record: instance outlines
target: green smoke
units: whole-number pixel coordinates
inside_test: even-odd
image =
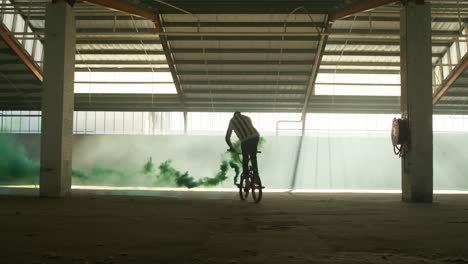
[[[146,162],[143,168],[143,173],[147,174],[152,172],[154,168],[154,164],[153,163],[152,158],[150,158],[147,163]]]
[[[215,186],[224,181],[229,177],[227,177],[228,169],[228,162],[226,161],[222,161],[221,165],[219,167],[219,172],[212,178],[203,178],[202,181],[202,185],[208,187]]]
[[[170,185],[174,182],[177,187],[183,187],[192,188],[201,186],[210,187],[215,186],[219,184],[227,179],[228,167],[228,161],[224,160],[221,164],[219,168],[219,172],[213,177],[206,177],[198,180],[193,177],[189,175],[188,171],[182,172],[174,168],[171,163],[171,160],[168,160],[160,164],[158,173],[153,170],[145,170],[145,174],[154,174],[156,178],[155,185],[159,186],[164,185]],[[153,168],[151,157],[148,162],[145,164],[144,168]]]
[[[171,160],[166,160],[156,167],[151,157],[145,162],[140,170],[131,170],[127,171],[115,169],[97,164],[86,170],[73,168],[72,173],[73,184],[78,185],[96,185],[119,186],[143,186],[166,187],[180,187],[193,188],[202,186],[207,187],[216,186],[228,179],[229,167],[234,170],[236,179],[240,175],[242,166],[241,145],[239,141],[232,144],[237,153],[229,153],[221,162],[217,171],[213,177],[206,177],[198,179],[194,177],[187,171],[181,171],[173,167]],[[4,133],[0,133],[0,146],[2,146],[2,151],[0,151],[0,184],[37,184],[39,180],[40,165],[38,161],[32,160],[28,158],[24,146],[16,142],[15,135]],[[265,139],[261,138],[259,144],[259,149],[263,144]]]
[[[83,180],[88,180],[89,178],[83,171],[76,169],[72,169],[72,177],[73,177],[80,180],[85,181]]]
[[[207,177],[197,180],[186,171],[184,172],[178,170],[173,167],[170,160],[168,160],[160,164],[159,171],[156,175],[156,185],[163,185],[175,183],[177,187],[183,187],[192,188],[201,186],[208,187],[215,186],[225,181],[228,177],[229,167],[233,168],[235,172],[235,179],[237,179],[241,172],[242,164],[241,145],[240,141],[236,141],[233,145],[235,152],[229,152],[229,158],[224,159],[219,166],[219,170],[214,177]],[[143,171],[147,174],[154,174],[154,166],[151,157],[144,166]],[[265,142],[264,138],[260,138],[258,146],[260,150]]]
[[[10,134],[0,132],[0,184],[37,184],[39,180],[39,176],[40,166],[39,162],[29,159],[23,145],[17,143],[14,136]]]
[[[241,152],[242,154],[241,147],[241,143],[240,141],[236,141],[233,145],[235,152],[230,152],[230,160],[226,161],[228,162],[230,167],[234,169],[235,173],[235,180],[233,181],[237,182],[237,180],[242,171],[242,157]],[[260,149],[261,150],[265,142],[265,139],[261,136],[258,145],[258,149]]]

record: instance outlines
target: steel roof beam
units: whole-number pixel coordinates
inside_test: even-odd
[[[400,74],[400,70],[398,69],[393,70],[381,69],[319,69],[319,73],[329,73],[348,74]]]
[[[4,26],[2,22],[0,22],[0,35],[1,37],[4,41],[18,57],[24,64],[34,75],[38,80],[42,82],[43,81],[43,77],[42,70],[34,63],[33,59],[29,56],[21,45],[17,43],[15,39],[12,37]]]
[[[468,106],[466,102],[466,100],[460,99],[456,100],[452,99],[441,99],[438,104],[439,107],[439,105],[444,106]]]
[[[442,83],[436,91],[433,97],[432,103],[435,104],[446,94],[449,89],[458,78],[464,73],[468,66],[468,54],[465,54],[465,55],[457,66],[452,70],[447,78]]]
[[[144,101],[150,101],[153,99],[163,103],[165,102],[170,103],[176,102],[178,98],[178,94],[93,94],[81,93],[75,95],[76,100],[80,100],[87,101],[91,96],[91,100],[102,100],[112,102],[112,101],[116,102],[137,100]],[[399,105],[399,96],[343,96],[321,95],[317,95],[311,98],[311,101],[323,104],[328,104],[333,101],[339,104],[351,104],[355,105],[364,104],[374,104],[381,105],[392,104]],[[197,100],[210,100],[210,98],[198,98]],[[228,101],[231,98],[223,98],[222,100]]]
[[[175,65],[171,50],[171,47],[169,46],[168,39],[166,36],[159,35],[164,52],[165,52],[167,63],[169,66],[170,71],[176,88],[179,95],[180,95],[181,102],[184,106],[184,97],[183,90],[181,86],[180,81]],[[156,28],[159,34],[164,33],[164,29],[162,23],[162,22],[159,16],[157,16],[155,21],[154,22]]]
[[[307,80],[285,80],[277,81],[273,80],[269,81],[261,80],[241,80],[237,79],[235,80],[210,80],[212,81],[204,80],[181,80],[181,83],[185,85],[204,85],[208,86],[219,85],[240,85],[238,86],[262,85],[269,86],[284,85],[291,86],[289,85],[303,86],[307,84]]]
[[[275,91],[274,89],[247,89],[245,88],[225,90],[202,89],[191,89],[186,89],[184,93],[188,95],[195,94],[203,94],[209,96],[212,94],[217,95],[238,95],[236,94],[243,95],[247,94],[268,95],[278,95],[282,96],[287,95],[304,95],[306,90],[299,90],[283,89]]]
[[[132,16],[128,15],[118,15],[112,14],[104,15],[106,14],[86,15],[82,15],[78,14],[74,16],[77,21],[132,21]],[[45,20],[45,16],[43,15],[38,14],[34,14],[29,16],[29,20],[32,21],[39,20]],[[138,17],[133,18],[133,20],[145,20],[148,18]]]
[[[208,48],[204,49],[205,53],[215,54],[222,53],[231,53],[235,54],[240,53],[266,53],[270,54],[272,53],[277,54],[281,53],[286,54],[296,54],[311,53],[315,53],[317,49],[310,49],[296,48],[298,49],[290,48],[283,49],[277,48],[256,48],[258,49],[252,48]],[[203,49],[201,48],[173,48],[172,51],[174,53],[197,53],[195,54],[203,53]]]
[[[314,63],[312,66],[310,77],[308,83],[306,87],[306,93],[303,106],[301,113],[302,129],[305,130],[305,124],[307,109],[312,95],[315,89],[315,83],[322,60],[328,38],[328,35],[321,35],[320,40],[317,46],[317,52]],[[327,33],[331,32],[332,26],[331,21],[328,15],[325,20],[325,27],[322,31]]]
[[[186,103],[189,104],[203,104],[207,106],[211,105],[211,104],[215,105],[224,104],[252,104],[273,105],[282,105],[287,104],[296,106],[300,108],[302,101],[301,99],[281,99],[273,100],[270,98],[211,98],[187,98]]]
[[[321,65],[328,66],[336,66],[334,65],[343,66],[388,66],[399,67],[401,63],[397,62],[386,62],[366,61],[325,61],[321,63],[323,64]]]
[[[227,76],[242,76],[246,75],[251,76],[258,76],[256,75],[265,76],[277,76],[279,71],[275,70],[261,71],[255,70],[251,71],[243,69],[244,70],[234,71],[219,71],[215,70],[211,71],[208,72],[208,75]],[[308,71],[294,71],[288,70],[290,71],[281,71],[280,75],[297,76],[307,76],[311,73]],[[206,75],[206,71],[200,70],[202,71],[194,70],[180,70],[179,73],[181,76],[186,75]]]
[[[91,39],[77,39],[76,44],[88,45],[97,44],[106,44],[110,45],[115,44],[124,44],[135,45],[143,43],[144,44],[161,44],[161,40],[149,39],[120,39],[104,39],[95,37]],[[361,40],[357,40],[335,39],[327,41],[328,45],[342,45],[347,43],[347,45],[378,46],[399,46],[399,40],[396,39],[392,40],[384,40],[386,39],[378,40],[365,40],[361,38]],[[448,47],[454,42],[444,41],[433,41],[432,46],[437,47]],[[200,40],[200,38],[197,39]]]
[[[205,36],[203,37],[224,36],[229,37],[256,36],[260,36],[264,37],[269,36],[281,36],[296,37],[300,36],[309,37],[313,37],[319,35],[319,33],[312,31],[305,31],[297,32],[299,31],[290,32],[278,31],[274,32],[242,31],[219,31],[215,32],[197,31],[172,31],[168,32],[162,32],[157,34],[161,35],[175,37],[181,37],[185,36],[196,37]],[[95,35],[119,35],[123,34],[144,35],[150,33],[154,33],[153,29],[146,27],[137,28],[138,31],[130,27],[115,29],[107,27],[103,28],[97,28],[81,27],[77,29],[77,36],[88,35],[94,34]],[[44,31],[38,31],[33,34],[29,33],[25,33],[21,35],[43,35]],[[394,33],[393,31],[386,32],[384,33],[390,35]],[[369,31],[363,31],[362,33],[358,32],[355,34],[369,33]],[[453,32],[447,31],[448,34]],[[376,31],[376,35],[380,34]]]
[[[165,65],[168,63],[164,60],[153,60],[149,61],[141,60],[93,60],[85,60],[79,59],[81,60],[76,60],[76,65],[82,64],[85,65],[150,65],[148,66],[155,65]]]
[[[169,67],[158,68],[154,68],[152,69],[149,67],[144,68],[134,67],[104,67],[106,68],[100,67],[94,67],[86,64],[82,64],[80,65],[75,65],[75,72],[89,72],[89,68],[90,69],[94,72],[170,72],[170,71]]]
[[[324,36],[322,33],[318,47],[318,50],[313,67],[311,73],[311,77],[308,85],[304,103],[304,107],[302,111],[301,118],[302,123],[304,129],[305,125],[305,119],[310,98],[315,88],[315,83],[316,79],[319,69],[322,64],[322,60],[326,45],[328,40],[328,36],[332,31],[332,26],[333,22],[337,20],[353,14],[361,12],[391,3],[396,2],[396,0],[371,0],[347,9],[341,10],[332,14],[327,16],[325,23],[325,29],[322,31],[326,34]]]
[[[333,21],[345,18],[352,15],[374,9],[381,6],[387,5],[392,3],[401,2],[401,0],[370,0],[339,11],[331,15],[330,20],[331,21]]]
[[[263,60],[205,60],[186,60],[180,59],[182,60],[177,60],[176,63],[181,65],[184,64],[193,64],[195,65],[208,63],[206,64],[210,65],[249,65],[253,64],[258,65],[278,65],[278,60],[273,60],[269,61]],[[312,61],[308,60],[283,60],[280,65],[310,65]]]
[[[244,65],[247,67],[250,65],[279,65],[283,66],[300,65],[310,65],[312,64],[310,60],[290,60],[282,61],[280,65],[277,60],[272,60],[268,61],[262,60],[210,60],[206,62],[210,65]],[[77,60],[75,64],[80,65],[122,65],[120,66],[129,65],[145,65],[149,66],[154,65],[164,65],[167,63],[164,61],[155,60],[149,61],[131,60]],[[336,61],[324,61],[321,65],[328,66],[332,66],[336,65],[343,66],[391,66],[398,67],[400,66],[399,62],[391,62],[359,61],[344,61],[340,62]],[[200,60],[177,60],[175,63],[179,65],[204,65],[206,61]]]
[[[156,55],[163,55],[165,51],[159,50],[148,50],[145,52],[144,50],[128,49],[101,49],[97,50],[91,49],[82,49],[78,48],[80,54],[89,55],[122,55],[143,55],[147,54]],[[205,49],[205,53],[214,54],[218,54],[222,53],[229,54],[237,54],[242,53],[247,54],[258,53],[277,54],[281,53],[280,49],[247,49]],[[285,49],[282,53],[285,54],[314,54],[317,50],[309,49]],[[185,53],[183,54],[191,53],[198,54],[202,53],[203,49],[191,48],[175,48],[170,50],[174,53]],[[394,56],[399,56],[399,53],[396,55]],[[383,54],[386,52],[380,52]]]
[[[379,16],[379,14],[373,13],[367,13],[369,14],[363,13],[365,14],[358,14],[357,13],[356,18],[352,17],[347,17],[340,19],[342,20],[359,21],[363,21],[370,22],[368,21],[377,22],[398,22],[399,24],[400,19],[398,13],[395,13],[396,17],[383,16]],[[460,20],[463,23],[468,23],[468,18],[460,17],[441,17],[433,16],[432,18],[432,22],[447,23],[455,23],[459,24]]]
[[[151,21],[155,26],[156,32],[159,34],[164,33],[159,16],[155,13],[144,10],[130,5],[116,0],[85,0],[85,1],[120,11],[139,16],[147,19]],[[178,81],[178,78],[173,61],[166,38],[162,36],[159,36],[166,58],[166,62],[169,66],[173,79],[176,89],[180,97],[181,103],[184,104],[183,92]]]
[[[396,57],[400,58],[400,52],[398,51],[366,51],[362,50],[364,51],[325,51],[324,55],[329,55],[342,56],[340,55],[347,56],[377,56]],[[434,53],[433,52],[432,57],[436,57],[438,58],[444,55],[444,53]]]
[[[139,45],[143,44],[147,45],[152,44],[156,44],[160,45],[161,41],[158,39],[140,39],[118,39],[117,43],[115,39],[104,39],[100,38],[102,39],[85,40],[87,39],[78,39],[76,40],[76,44],[86,45],[99,44],[110,45],[114,44],[114,45],[118,44],[135,45]]]
[[[250,22],[252,21],[246,22],[223,22],[225,21],[215,22],[212,21],[208,22],[187,22],[171,21],[165,23],[166,27],[196,27],[194,28],[203,27],[252,27],[257,28],[261,27],[265,27],[269,28],[274,27],[279,27],[283,28],[285,24],[284,22]],[[303,22],[287,21],[287,28],[294,27],[304,27],[308,28],[313,27],[320,27],[324,24],[317,22]]]
[[[456,87],[452,86],[452,90],[451,88],[444,96],[447,98],[448,97],[464,97],[468,98],[468,87]],[[462,89],[464,90],[458,91],[453,91],[454,88]],[[441,100],[443,100],[442,97]]]
[[[314,33],[310,36],[306,36],[299,34],[292,34],[293,36],[277,34],[276,33],[272,34],[269,33],[267,34],[256,33],[251,35],[247,35],[243,32],[239,33],[234,33],[230,36],[228,35],[216,34],[210,35],[212,34],[198,34],[201,36],[168,35],[167,38],[170,41],[317,41],[321,38]]]
[[[120,50],[112,49],[95,49],[97,50],[91,49],[77,49],[76,54],[85,55],[147,55],[145,54],[154,55],[165,55],[164,51],[160,50],[144,50],[122,49],[118,49]]]
[[[362,40],[349,40],[344,39],[340,40],[336,39],[330,40],[328,42],[329,45],[344,45],[345,43],[348,45],[370,46],[399,46],[399,40],[374,40],[376,39],[370,40],[366,40],[362,38],[360,39]],[[454,42],[446,41],[433,40],[431,45],[433,46],[431,47],[450,47],[453,43]]]
[[[166,61],[158,60],[145,61],[141,60],[77,60],[75,64],[86,64],[93,65],[91,64],[104,65],[155,65],[153,64],[161,65],[165,65],[168,63]],[[210,60],[206,62],[211,65],[253,65],[251,64],[260,65],[279,65],[277,60],[266,61],[262,60]],[[306,60],[290,60],[286,61],[282,61],[282,65],[310,65],[312,61]],[[202,60],[177,60],[176,63],[180,65],[185,64],[190,65],[204,65],[206,61]]]
[[[349,32],[349,29],[343,28],[338,29],[334,29],[329,35],[346,36],[358,36],[362,35],[371,36],[384,36],[393,37],[397,38],[400,34],[400,30],[388,29],[376,29],[372,28],[366,29],[353,29],[352,32]],[[460,36],[459,31],[447,30],[432,30],[432,37],[449,37],[456,38]]]
[[[314,14],[323,14],[338,5],[342,4],[342,0],[316,0],[312,1],[170,1],[171,4],[194,14],[287,14],[299,6],[301,6],[308,10],[309,13]],[[151,6],[156,10],[160,10],[161,13],[166,14],[179,14],[181,11],[172,7],[154,1]]]
[[[87,2],[102,6],[119,11],[120,11],[138,16],[149,20],[153,22],[155,22],[157,18],[157,16],[155,13],[144,10],[117,0],[84,0]]]

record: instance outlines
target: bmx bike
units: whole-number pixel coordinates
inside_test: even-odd
[[[252,197],[255,203],[259,203],[261,201],[262,197],[262,191],[265,187],[262,184],[260,176],[256,176],[254,172],[254,170],[251,164],[249,164],[249,169],[247,173],[243,172],[241,175],[240,183],[239,184],[235,183],[235,184],[239,189],[239,196],[242,201],[246,200],[248,197],[250,192],[252,193]],[[261,151],[257,151],[257,153],[261,153]],[[251,162],[249,158],[249,163]]]

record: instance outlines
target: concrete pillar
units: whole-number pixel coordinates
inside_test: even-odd
[[[402,5],[400,15],[401,47],[401,111],[403,115],[407,115],[409,119],[410,140],[409,151],[402,159],[402,200],[406,202],[432,202],[433,194],[433,147],[432,124],[432,100],[431,25],[430,4],[420,0],[408,0]]]
[[[71,7],[65,0],[60,0],[47,4],[46,9],[45,32],[44,59],[44,76],[42,100],[42,124],[41,147],[40,197],[62,197],[70,194],[71,187],[72,154],[73,130],[74,92],[75,39],[75,18]]]

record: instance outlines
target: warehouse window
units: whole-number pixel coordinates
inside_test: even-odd
[[[352,95],[375,96],[400,96],[400,74],[341,74],[319,73],[316,80],[315,91],[315,95]]]
[[[297,135],[300,124],[300,113],[243,113],[251,118],[254,125],[262,134],[273,135],[277,132],[277,126],[281,131],[282,135],[292,134]],[[232,112],[192,112],[188,114],[188,127],[187,129],[189,134],[214,135],[221,135],[226,132],[229,122],[233,115]]]
[[[184,134],[184,120],[182,112],[120,112],[74,111],[73,133],[78,134],[162,135]],[[399,114],[361,114],[329,113],[308,113],[306,121],[306,131],[390,131],[392,119]],[[244,113],[249,116],[262,135],[299,135],[301,131],[300,113]],[[188,116],[188,134],[197,135],[224,135],[233,113],[219,112],[190,112]],[[25,133],[36,134],[41,133],[41,111],[0,111],[0,131],[8,133]],[[468,132],[468,115],[433,115],[433,132]]]
[[[75,93],[89,93],[93,94],[97,93],[126,94],[176,94],[177,92],[170,72],[75,72]]]

